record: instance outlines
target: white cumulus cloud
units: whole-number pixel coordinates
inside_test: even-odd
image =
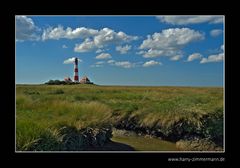
[[[80,39],[84,39],[83,43],[77,44],[75,46],[74,51],[77,52],[86,52],[91,51],[94,49],[101,49],[106,46],[112,44],[120,44],[127,43],[133,40],[137,40],[139,38],[136,36],[132,36],[125,33],[121,31],[117,32],[109,28],[105,28],[98,30],[84,27],[80,27],[73,29],[70,27],[64,28],[64,27],[60,25],[56,27],[49,27],[45,29],[44,30],[42,34],[42,40],[47,40],[51,39],[54,40],[58,40],[63,38],[68,39],[75,39],[79,38]],[[99,53],[102,51],[98,50],[95,52]]]
[[[70,58],[67,59],[66,61],[65,59],[63,63],[65,64],[69,64],[74,63],[76,57],[74,57]],[[78,62],[82,62],[82,60],[78,58]]]
[[[111,29],[107,28],[102,28],[104,29],[99,30],[97,34],[93,36],[86,41],[86,40],[80,44],[76,44],[75,51],[76,52],[85,52],[90,51],[93,49],[102,49],[102,48],[107,46],[113,44],[117,45],[127,43],[133,40],[137,40],[139,38],[136,36],[131,36],[121,31],[119,32],[117,32]],[[100,53],[101,50],[97,50],[97,53]],[[80,47],[78,46],[84,46],[83,50],[81,47]],[[90,45],[89,49],[85,49]],[[125,47],[124,49],[126,50]]]
[[[200,62],[201,64],[206,63],[216,62],[220,62],[223,61],[224,57],[224,53],[218,53],[220,54],[212,55],[208,56],[208,58],[202,58],[202,60]]]
[[[15,17],[16,33],[16,39],[17,41],[32,40],[38,40],[40,39],[40,35],[39,34],[40,28],[39,28],[36,26],[31,18],[24,16],[17,16]]]
[[[178,15],[180,16],[174,15],[170,15],[172,16],[157,16],[157,20],[158,18],[161,22],[176,25],[185,25],[192,24],[209,23],[213,24],[222,23],[223,21],[223,16],[218,16],[202,15],[196,16],[198,15]]]
[[[87,38],[94,35],[98,34],[98,30],[82,27],[81,27],[74,29],[70,28],[72,27],[67,27],[65,30],[63,26],[59,25],[59,26],[54,28],[50,27],[44,30],[42,36],[42,40],[46,40],[51,39],[57,40],[62,38],[71,39],[82,38]]]
[[[116,51],[118,51],[122,54],[126,54],[131,48],[133,46],[129,45],[125,45],[127,46],[116,46]]]
[[[59,26],[55,28],[50,27],[44,30],[42,35],[42,39],[45,40],[49,39],[53,39],[57,40],[61,38],[64,38],[65,34],[65,31],[62,26]]]
[[[224,44],[220,46],[221,52],[221,53],[216,54],[208,56],[207,58],[202,58],[200,62],[201,64],[215,62],[220,62],[224,60],[224,51],[223,53],[224,49]]]
[[[98,55],[97,54],[96,59],[110,59],[111,57],[112,56],[108,53],[102,53]]]
[[[99,31],[98,35],[94,36],[94,38],[93,40],[96,46],[101,47],[102,47],[108,44],[118,44],[122,42],[129,42],[133,40],[137,40],[139,38],[136,36],[132,36],[128,35],[125,33],[121,31],[120,32],[116,32],[113,30],[108,28],[104,28]]]
[[[169,28],[171,29],[166,29],[159,33],[155,33],[152,35],[148,35],[147,38],[142,43],[139,48],[140,49],[142,50],[137,53],[137,54],[141,54],[146,58],[150,58],[162,56],[166,56],[173,57],[172,60],[177,60],[177,58],[181,58],[182,52],[182,48],[183,48],[188,44],[195,41],[203,40],[204,38],[204,34],[194,30],[187,28]]]
[[[159,62],[153,60],[152,60],[145,62],[143,65],[143,67],[148,67],[158,65],[163,65],[161,64],[163,63]]]
[[[93,41],[92,41],[88,38],[86,38],[83,43],[79,44],[75,44],[74,52],[75,51],[76,52],[80,52],[80,53],[84,52],[88,52],[94,50],[96,47]]]
[[[222,34],[224,32],[220,29],[214,29],[210,31],[210,34],[212,37],[216,37]]]
[[[194,60],[201,59],[203,56],[199,53],[194,53],[190,55],[189,54],[187,61],[188,62],[190,62]]]
[[[173,55],[170,59],[170,60],[175,61],[181,60],[180,59],[184,56],[180,55],[175,55],[174,57]]]

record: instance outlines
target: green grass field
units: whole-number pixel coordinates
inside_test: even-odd
[[[142,130],[146,132],[159,132],[164,136],[174,140],[174,137],[181,138],[181,136],[192,135],[196,134],[203,137],[208,138],[217,143],[222,144],[223,140],[223,88],[179,87],[152,87],[108,86],[84,85],[16,85],[16,150],[36,150],[32,147],[41,140],[45,142],[43,146],[38,150],[59,150],[57,140],[62,138],[58,130],[65,126],[74,128],[77,130],[88,127],[105,127],[112,126],[133,129],[133,131]]]

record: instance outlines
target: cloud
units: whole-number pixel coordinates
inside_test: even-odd
[[[201,64],[206,63],[215,62],[219,62],[223,61],[224,57],[224,53],[222,53],[215,55],[211,55],[207,58],[202,58],[202,60],[200,62]]]
[[[57,40],[61,38],[64,38],[65,34],[65,31],[62,26],[59,26],[55,28],[50,27],[44,30],[42,36],[42,40],[46,40],[51,39]]]
[[[115,32],[114,30],[107,28],[103,28],[94,36],[91,37],[91,39],[89,38],[82,43],[80,44],[76,44],[75,50],[73,51],[78,52],[85,52],[90,51],[93,49],[102,49],[102,48],[112,44],[121,44],[131,42],[132,40],[136,40],[139,38],[136,36],[131,36],[121,31],[119,32]],[[100,52],[100,51],[101,50],[97,51]]]
[[[208,56],[207,58],[202,58],[202,60],[200,62],[201,64],[215,62],[219,62],[223,61],[224,57],[224,52],[221,51],[224,51],[224,44],[220,46],[220,49],[221,53]]]
[[[103,53],[99,54],[97,57],[96,55],[96,59],[110,59],[111,57],[111,55],[107,53]]]
[[[99,49],[95,52],[98,53],[104,52],[104,50],[103,49]]]
[[[40,30],[41,29],[36,26],[35,25],[32,19],[25,16],[17,16],[15,17],[16,33],[16,39],[17,41],[34,40],[39,40],[40,38],[39,34]]]
[[[175,55],[174,57],[173,55],[170,59],[170,60],[175,61],[181,60],[180,59],[184,56],[180,55]]]
[[[116,61],[114,60],[108,60],[107,63],[112,64]]]
[[[102,65],[106,63],[103,61],[99,61],[94,64],[89,67],[95,68],[99,68],[104,66]]]
[[[62,48],[67,49],[65,48],[69,48],[65,45],[62,45]]]
[[[154,33],[152,36],[148,35],[146,40],[144,40],[140,47],[140,49],[150,48],[157,49],[162,49],[166,48],[170,49],[183,46],[193,41],[196,41],[204,39],[204,35],[197,31],[187,28],[169,28],[171,29],[166,29],[164,30],[160,33]]]
[[[163,56],[167,56],[171,57],[177,54],[181,55],[182,53],[182,51],[180,50],[169,50],[165,49],[167,50],[163,49],[162,50],[154,49],[151,48],[145,51],[142,50],[136,53],[136,54],[141,55],[143,55],[144,58],[151,58]]]
[[[223,21],[223,16],[211,16],[207,15],[197,16],[189,16],[185,15],[187,16],[157,16],[157,20],[158,18],[161,22],[170,24],[175,25],[184,25],[193,24],[208,23],[215,24],[224,22]]]
[[[214,29],[210,31],[210,34],[212,37],[216,37],[223,33],[224,32],[220,29]]]
[[[221,50],[225,51],[224,50],[224,45],[225,44],[221,45],[221,48],[220,46]]]
[[[76,57],[71,57],[73,58],[69,58],[62,63],[66,64],[69,64],[74,63]],[[82,60],[78,58],[78,62],[82,62]]]
[[[136,62],[122,61],[108,60],[107,63],[112,66],[117,66],[123,68],[133,68],[142,66],[143,62]],[[160,62],[159,63],[160,65]]]
[[[59,26],[54,28],[50,27],[44,30],[42,36],[42,40],[50,40],[48,39],[58,40],[62,38],[69,39],[70,39],[83,38],[81,39],[87,38],[94,35],[98,34],[98,30],[83,27],[75,28],[77,29],[73,29],[69,27],[68,26],[65,30],[63,27],[64,26],[59,25]]]
[[[99,61],[94,64],[98,65],[103,64],[106,62],[102,61]]]
[[[142,55],[146,53],[147,52],[142,50],[138,52],[135,53],[138,55]]]
[[[194,53],[190,55],[189,54],[187,61],[188,62],[190,62],[197,59],[201,59],[203,56],[199,53]]]
[[[114,62],[114,66],[115,65],[119,67],[126,68],[131,68],[135,67],[135,64],[128,61],[122,61],[118,62]]]
[[[145,58],[152,58],[162,56],[164,56],[175,57],[171,59],[173,60],[177,60],[176,59],[181,57],[182,53],[181,49],[185,47],[188,44],[195,41],[203,40],[205,35],[197,31],[187,28],[169,28],[171,29],[166,29],[159,33],[155,33],[152,35],[148,35],[147,38],[142,43],[139,48],[140,49],[142,50],[137,53],[137,54],[141,54]],[[176,55],[180,55],[177,58]]]
[[[158,65],[163,65],[161,64],[163,63],[159,62],[153,60],[152,60],[145,62],[143,65],[143,67],[148,67]]]
[[[127,46],[116,46],[116,51],[118,51],[122,54],[126,54],[131,48],[133,46],[129,45],[125,45]]]
[[[63,38],[68,39],[75,39],[79,38],[80,39],[84,39],[83,43],[77,44],[75,46],[74,51],[77,52],[86,52],[91,51],[94,49],[100,49],[108,45],[113,44],[121,44],[130,42],[134,40],[138,40],[140,38],[136,36],[131,36],[121,31],[117,32],[109,28],[105,28],[98,30],[84,27],[80,27],[75,29],[68,27],[65,30],[63,26],[59,25],[58,27],[52,28],[54,27],[49,27],[43,31],[42,38],[42,40],[50,40],[50,39],[54,40],[58,40]],[[100,50],[97,50],[97,53],[100,53]]]
[[[104,28],[99,31],[98,35],[94,36],[93,40],[96,46],[98,46],[100,48],[108,44],[118,44],[122,42],[129,42],[133,40],[137,40],[139,38],[136,36],[132,36],[128,35],[121,31],[120,32],[116,32],[113,30],[108,28]]]
[[[86,38],[83,43],[79,44],[75,44],[74,52],[75,51],[76,52],[80,52],[80,53],[84,52],[88,52],[94,50],[96,47],[93,41],[92,41],[88,38]]]

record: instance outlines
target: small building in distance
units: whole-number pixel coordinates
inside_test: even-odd
[[[85,76],[81,78],[80,83],[83,84],[93,84],[93,82],[91,82],[87,76]]]
[[[70,83],[72,82],[71,78],[69,77],[65,77],[64,80],[65,82]]]

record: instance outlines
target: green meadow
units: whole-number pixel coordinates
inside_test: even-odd
[[[224,119],[223,94],[223,88],[211,87],[151,87],[129,86],[102,86],[78,84],[80,85],[16,85],[16,151],[32,151],[36,150],[49,151],[64,150],[60,143],[63,136],[60,132],[62,128],[67,127],[77,131],[89,127],[94,128],[107,127],[130,130],[135,132],[140,135],[144,135],[149,134],[173,142],[183,139],[192,137],[196,137],[206,138],[221,146],[223,145],[223,123]],[[113,136],[112,141],[116,140],[133,146],[138,143],[136,138],[132,137],[132,140],[126,139],[126,136],[118,137]],[[155,140],[150,140],[150,145],[139,146],[136,150],[147,150],[158,149]],[[141,139],[140,144],[144,143],[144,139]],[[175,150],[171,145],[170,150]],[[170,145],[166,141],[166,146]],[[152,146],[151,142],[156,144]],[[168,150],[164,147],[163,150]]]

